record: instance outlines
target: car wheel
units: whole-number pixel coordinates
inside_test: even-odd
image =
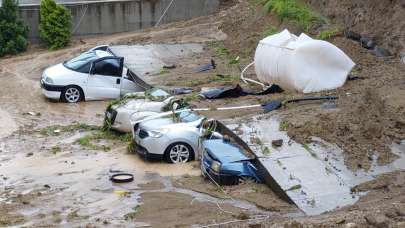
[[[250,176],[243,176],[239,177],[239,184],[253,183],[257,183],[257,180],[254,178]]]
[[[75,86],[67,86],[64,90],[62,94],[62,100],[69,103],[76,103],[82,100],[84,96],[82,91],[79,87]]]
[[[174,143],[170,145],[167,149],[165,154],[166,160],[167,162],[172,163],[185,163],[189,161],[193,160],[194,154],[193,149],[188,144],[182,143],[178,142],[180,143]]]

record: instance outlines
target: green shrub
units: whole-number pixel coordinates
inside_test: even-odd
[[[322,40],[326,40],[341,34],[342,32],[342,30],[340,28],[336,27],[332,28],[331,28],[324,30],[323,30],[318,34],[316,38]]]
[[[40,23],[39,27],[41,39],[47,44],[50,49],[59,49],[65,47],[69,42],[71,35],[71,20],[72,20],[70,12],[67,8],[62,5],[57,5],[54,0],[42,0],[40,8]]]
[[[9,54],[15,54],[26,50],[28,33],[28,29],[18,17],[18,2],[15,0],[3,0],[0,9],[0,57]]]
[[[326,23],[326,19],[319,14],[311,10],[306,4],[301,2],[298,0],[265,0],[265,9],[267,12],[271,12],[275,14],[282,21],[286,19],[293,21],[299,24],[304,30],[308,31],[313,24],[314,23]]]

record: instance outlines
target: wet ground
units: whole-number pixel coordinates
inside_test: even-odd
[[[42,96],[39,81],[43,70],[49,66],[65,60],[86,50],[91,45],[82,45],[54,52],[40,51],[28,52],[21,56],[2,59],[0,63],[0,83],[4,86],[0,93],[0,226],[52,227],[57,226],[96,226],[103,225],[123,227],[139,226],[165,227],[174,225],[183,226],[208,224],[255,216],[270,217],[269,211],[276,210],[257,206],[258,199],[264,195],[250,196],[253,200],[245,199],[243,195],[228,199],[193,189],[193,185],[181,187],[174,182],[172,178],[179,180],[190,178],[201,179],[198,163],[193,162],[182,165],[171,165],[161,162],[149,162],[127,151],[128,141],[123,142],[117,139],[98,139],[91,142],[94,147],[83,146],[79,140],[98,132],[93,126],[100,126],[103,121],[105,108],[110,101],[83,102],[78,104],[69,104],[50,101]],[[191,56],[202,54],[204,44],[194,44],[188,42],[184,45],[168,45],[130,46],[132,50],[148,52],[150,62],[145,61],[145,66],[149,64],[149,70],[137,73],[146,77],[152,77],[160,72],[163,65],[175,63],[177,68],[187,67]],[[113,184],[108,178],[118,171],[133,173],[135,181],[127,184]],[[206,181],[203,186],[209,186],[215,191],[221,191]],[[128,48],[124,46],[115,46],[118,53]],[[277,199],[275,195],[269,195],[268,200]],[[132,63],[130,58],[128,64]]]

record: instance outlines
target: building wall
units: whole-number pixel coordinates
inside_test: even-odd
[[[74,36],[81,36],[103,34],[109,34],[121,32],[132,31],[149,27],[154,26],[161,16],[165,9],[172,0],[129,0],[131,1],[120,0],[116,1],[94,1],[67,3],[63,3],[71,12],[73,19],[73,24],[72,28]],[[215,13],[219,10],[220,0],[174,0],[174,2],[161,23],[166,23],[190,19]],[[20,6],[20,14],[23,20],[28,26],[30,30],[29,38],[34,40],[39,38],[38,24],[39,24],[39,4],[26,4]]]

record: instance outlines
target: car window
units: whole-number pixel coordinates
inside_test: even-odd
[[[72,59],[65,62],[64,63],[63,65],[69,69],[79,72],[84,73],[89,73],[91,64],[91,62],[97,59],[98,59],[98,57],[93,50],[90,52],[86,52]]]
[[[191,112],[185,111],[187,112],[180,112],[179,117],[179,118],[181,121],[186,123],[191,122],[198,120],[202,118],[203,117],[199,115]]]
[[[100,75],[113,76],[121,76],[120,61],[120,59],[114,58],[109,58],[107,59],[106,59],[96,62],[94,66],[95,67],[94,72],[94,74]]]

